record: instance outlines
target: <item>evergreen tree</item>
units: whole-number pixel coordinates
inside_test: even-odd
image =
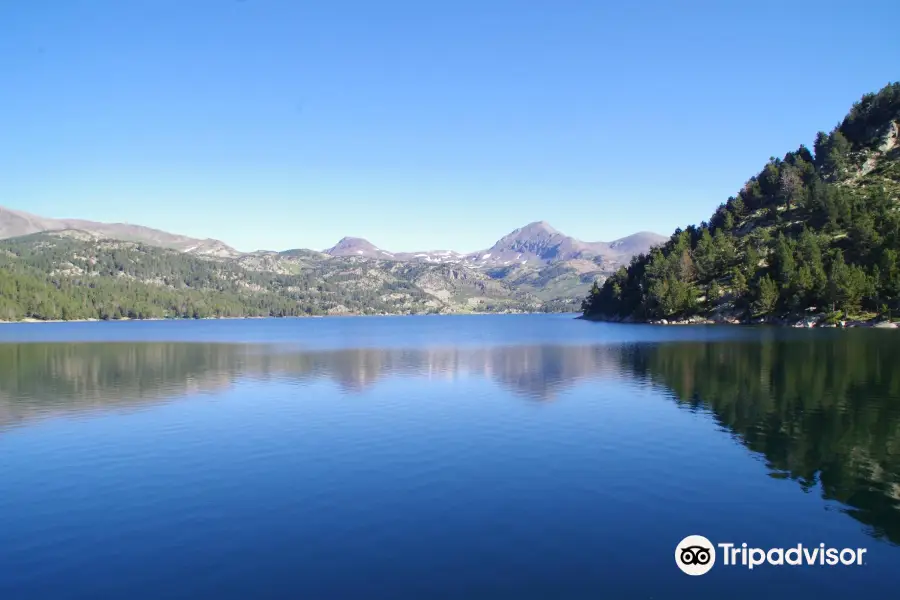
[[[756,301],[754,305],[758,314],[765,315],[772,313],[776,306],[779,298],[778,284],[767,275],[757,281],[756,294]]]
[[[707,289],[706,301],[707,307],[711,308],[715,306],[721,294],[720,288],[718,283],[715,279],[712,280]]]
[[[794,259],[792,245],[784,235],[779,235],[776,242],[774,258],[774,270],[777,282],[780,289],[789,289],[793,284],[796,271],[796,265]]]
[[[593,305],[588,314],[602,316],[606,313],[644,318],[698,309],[689,299],[697,296],[697,285],[708,294],[713,281],[728,284],[726,291],[738,309],[747,308],[761,314],[805,312],[808,307],[833,308],[857,315],[864,311],[900,311],[900,215],[896,198],[900,197],[900,155],[884,151],[884,133],[900,121],[900,83],[892,83],[876,93],[864,95],[834,131],[817,134],[813,153],[802,146],[780,159],[772,157],[758,174],[749,178],[741,190],[716,209],[708,224],[676,231],[667,243],[631,264],[619,278],[630,292],[614,296],[601,287],[600,294],[607,302]],[[708,302],[704,309],[709,311],[714,303]]]
[[[740,268],[735,267],[732,271],[731,280],[731,286],[735,295],[739,298],[745,295],[748,291],[747,280],[743,272]]]
[[[851,147],[850,143],[844,135],[839,130],[835,130],[831,135],[828,144],[828,148],[824,163],[824,169],[833,177],[840,177],[847,166],[848,157]]]

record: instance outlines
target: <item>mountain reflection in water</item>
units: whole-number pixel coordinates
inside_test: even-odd
[[[52,416],[137,407],[199,393],[222,391],[246,378],[307,383],[322,379],[333,381],[345,391],[362,392],[387,377],[452,378],[467,376],[485,377],[527,400],[552,400],[575,385],[603,386],[610,378],[654,386],[685,409],[709,412],[746,447],[764,457],[773,477],[791,478],[806,490],[817,490],[824,498],[836,501],[874,536],[900,545],[900,368],[900,346],[891,339],[848,332],[844,335],[802,339],[769,337],[753,341],[676,342],[585,346],[548,345],[390,349],[374,348],[300,352],[276,346],[196,343],[46,343],[0,344],[0,430]]]

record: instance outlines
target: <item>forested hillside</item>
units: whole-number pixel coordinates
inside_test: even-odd
[[[770,320],[807,315],[812,322],[900,315],[900,83],[892,83],[875,93],[865,95],[830,133],[818,132],[812,151],[803,145],[781,158],[771,158],[762,171],[748,181],[740,192],[719,206],[708,222],[675,231],[666,243],[632,259],[629,267],[622,267],[601,286],[595,285],[581,306],[587,318],[622,320],[680,319],[696,316],[718,320]]]
[[[338,314],[417,314],[459,312],[537,311],[543,308],[538,299],[469,269],[442,264],[417,264],[315,256],[309,252],[266,253],[243,256],[239,259],[203,257],[138,243],[98,239],[90,233],[72,232],[43,233],[0,241],[0,320],[195,318],[211,317],[292,316]]]

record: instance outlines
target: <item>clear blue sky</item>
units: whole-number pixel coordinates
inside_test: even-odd
[[[325,0],[8,0],[0,3],[0,205],[44,215],[142,224],[189,235],[219,238],[242,250],[329,246],[345,235],[362,236],[389,250],[480,249],[527,221],[545,220],[566,233],[585,240],[610,240],[643,229],[663,233],[705,219],[771,157],[812,142],[816,130],[832,128],[860,96],[900,77],[900,1],[610,2],[598,0]]]

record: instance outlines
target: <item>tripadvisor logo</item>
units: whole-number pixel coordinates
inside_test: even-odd
[[[705,537],[698,535],[690,535],[682,540],[676,548],[675,553],[676,564],[684,573],[694,576],[706,574],[716,563],[716,553],[714,545]]]
[[[751,547],[746,543],[722,543],[714,544],[704,536],[690,535],[682,540],[675,548],[675,560],[678,567],[685,573],[692,576],[705,575],[717,563],[717,554],[723,566],[742,566],[751,570],[761,565],[784,566],[818,565],[827,566],[835,566],[839,564],[847,566],[864,564],[863,557],[868,550],[864,548],[839,548],[826,547],[824,543],[811,547],[807,547],[801,544],[788,548],[774,548],[766,549]]]

